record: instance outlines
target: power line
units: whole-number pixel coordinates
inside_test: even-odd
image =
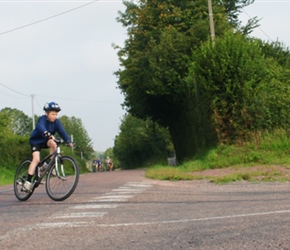
[[[38,106],[41,110],[42,107],[41,106],[35,97],[35,95],[33,96],[35,101],[38,105]]]
[[[73,97],[61,96],[63,97],[57,96],[49,96],[37,94],[34,94],[34,96],[36,96],[44,98],[57,99],[61,99],[67,101],[78,102],[95,103],[106,103],[121,104],[117,101],[116,101],[108,99],[104,100],[100,100],[84,98]]]
[[[111,103],[120,104],[119,102],[111,100],[98,100],[92,99],[94,100],[89,99],[85,99],[70,97],[65,97],[49,96],[38,94],[33,94],[34,100],[38,101],[34,98],[38,97],[54,99],[61,99],[70,101],[74,101],[92,103]],[[14,92],[23,96],[31,98],[31,93],[30,95],[22,93],[11,88],[1,83],[0,84],[0,85]],[[39,103],[37,102],[39,107],[41,107]]]
[[[258,29],[260,29],[261,32],[267,37],[268,37],[269,40],[273,42],[273,41],[269,35],[259,26]],[[244,8],[242,8],[244,13],[251,19],[252,18],[247,12],[247,10],[246,12]],[[290,1],[289,2],[290,4]]]
[[[30,95],[24,94],[9,87],[1,83],[0,84],[1,85],[6,88],[18,94],[28,97],[30,97]]]
[[[94,3],[97,2],[98,2],[98,0],[94,0],[77,7],[71,9],[60,13],[43,19],[27,24],[16,28],[5,31],[0,33],[0,36],[5,34],[10,33],[14,31],[16,31],[30,26],[43,22],[57,17],[68,13],[84,7]]]

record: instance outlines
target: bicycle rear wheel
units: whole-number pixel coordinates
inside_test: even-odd
[[[32,194],[33,194],[34,189],[33,187],[32,192],[30,192],[24,191],[23,185],[27,178],[28,173],[28,169],[31,162],[31,159],[26,159],[21,163],[17,169],[14,180],[14,193],[17,199],[21,201],[25,201],[29,199]]]
[[[57,158],[57,168],[56,164],[49,170],[46,181],[46,190],[48,195],[52,200],[57,201],[62,201],[68,198],[74,191],[78,183],[79,177],[79,169],[77,164],[73,158],[69,156],[65,156]]]

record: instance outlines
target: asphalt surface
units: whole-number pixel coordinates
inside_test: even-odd
[[[16,199],[11,185],[0,187],[0,249],[105,249],[204,249],[290,249],[290,183],[263,183],[257,184],[242,182],[224,185],[218,185],[203,181],[185,181],[177,182],[149,180],[145,178],[143,169],[130,171],[118,171],[86,174],[81,176],[78,186],[72,196],[62,202],[54,202],[46,194],[44,186],[40,186],[28,201],[22,203]]]

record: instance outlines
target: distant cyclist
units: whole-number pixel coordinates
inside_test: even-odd
[[[98,172],[102,171],[102,163],[99,157],[96,162],[97,166],[97,170]]]
[[[92,171],[95,172],[97,171],[97,161],[95,158],[92,162]]]
[[[60,122],[57,118],[58,112],[62,110],[57,103],[53,102],[48,102],[44,106],[45,115],[39,117],[36,127],[33,131],[29,139],[29,143],[31,147],[32,155],[32,161],[29,167],[28,171],[28,175],[27,179],[24,184],[23,187],[27,192],[31,192],[32,186],[31,181],[35,171],[37,165],[40,161],[40,152],[42,148],[49,148],[50,153],[52,153],[56,150],[57,146],[54,140],[55,139],[54,134],[57,132],[62,139],[67,142],[72,148],[73,144],[70,139],[70,138]]]
[[[106,158],[107,170],[112,171],[113,169],[113,161],[109,158],[111,157],[108,157]]]

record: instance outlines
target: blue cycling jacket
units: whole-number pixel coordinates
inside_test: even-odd
[[[62,139],[66,142],[70,143],[71,142],[70,138],[64,129],[60,121],[57,119],[53,122],[52,122],[48,120],[46,115],[42,115],[38,120],[37,124],[30,137],[29,142],[30,145],[34,145],[43,144],[47,142],[48,138],[44,136],[44,132],[47,131],[53,135],[57,132]]]

